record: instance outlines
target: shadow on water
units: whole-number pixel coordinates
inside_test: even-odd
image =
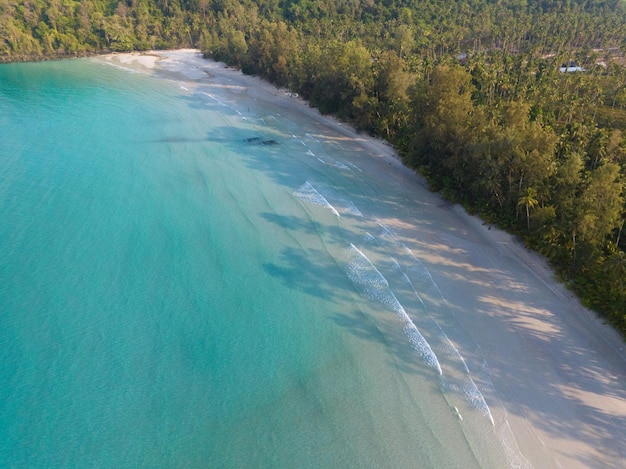
[[[336,225],[323,224],[318,221],[314,221],[308,218],[291,215],[284,215],[268,212],[263,212],[259,215],[269,222],[283,229],[293,232],[311,235],[318,235],[323,232],[326,241],[334,245],[342,247],[346,245],[346,232]]]
[[[228,145],[237,153],[241,152],[240,146],[249,147],[268,147],[279,146],[282,142],[283,136],[271,131],[262,131],[257,128],[253,128],[239,127],[231,125],[214,125],[206,134],[204,138],[199,137],[195,134],[191,135],[180,134],[186,129],[178,130],[178,134],[168,135],[164,135],[159,138],[146,142],[148,143],[219,143]],[[164,121],[158,121],[162,125]]]
[[[259,136],[243,137],[240,141],[230,138],[216,137],[210,134],[204,139],[179,136],[164,137],[150,141],[150,143],[199,143],[210,142],[230,144],[238,143],[250,146],[268,146],[279,145],[279,141],[273,138],[266,138]],[[249,131],[246,135],[250,135]]]
[[[345,275],[338,269],[330,257],[326,253],[316,249],[298,249],[289,247],[283,249],[277,262],[263,264],[263,268],[273,277],[279,279],[287,286],[298,290],[315,297],[335,302],[350,301],[352,291]]]
[[[407,374],[415,374],[432,378],[436,376],[435,372],[427,367],[412,348],[408,346],[406,340],[401,334],[397,327],[393,327],[388,322],[374,321],[370,316],[359,309],[334,314],[332,320],[338,326],[346,330],[351,334],[362,340],[379,344],[388,352],[388,363],[393,367]],[[432,384],[438,383],[435,379]]]

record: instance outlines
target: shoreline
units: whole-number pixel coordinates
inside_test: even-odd
[[[486,270],[512,265],[520,278],[527,277],[537,283],[525,289],[545,294],[541,300],[516,296],[500,285],[469,289],[462,299],[473,298],[472,307],[451,301],[451,307],[463,312],[460,321],[477,345],[498,357],[489,363],[497,393],[504,404],[508,420],[521,452],[539,468],[543,462],[564,467],[626,467],[626,345],[617,331],[604,323],[596,313],[582,306],[578,298],[556,279],[546,260],[528,249],[515,237],[495,227],[489,227],[457,205],[452,206],[430,191],[424,179],[403,164],[393,148],[384,141],[357,132],[350,126],[311,107],[303,100],[256,77],[246,75],[221,63],[202,58],[197,51],[188,49],[176,51],[153,51],[144,53],[112,54],[95,58],[151,73],[161,73],[194,83],[226,87],[254,102],[268,103],[311,119],[363,148],[366,152],[389,168],[389,176],[411,181],[419,195],[444,206],[446,217],[458,224],[459,232],[473,234],[480,242],[463,242],[464,257],[446,251],[447,240],[441,241],[441,246],[429,248],[431,253],[459,264],[470,259]],[[456,286],[453,280],[445,278],[446,263],[441,262],[440,271],[442,289],[453,297]],[[409,238],[415,227],[403,225],[397,229]],[[491,302],[491,309],[486,308],[484,298]]]

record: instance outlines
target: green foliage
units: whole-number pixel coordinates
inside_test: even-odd
[[[526,0],[465,0],[454,2],[439,0],[350,1],[333,0],[0,0],[0,61],[28,60],[112,51],[143,50],[153,48],[198,47],[207,55],[296,91],[321,110],[354,122],[359,128],[390,140],[407,163],[418,169],[434,188],[451,200],[463,203],[468,209],[515,232],[546,257],[585,303],[594,307],[626,334],[626,236],[623,232],[626,218],[626,73],[624,51],[626,40],[626,13],[623,0],[586,1]],[[575,73],[560,73],[562,64],[576,64],[586,71]]]

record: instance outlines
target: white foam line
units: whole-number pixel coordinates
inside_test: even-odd
[[[431,321],[435,324],[448,348],[452,351],[453,355],[461,362],[466,373],[470,373],[469,369],[464,359],[457,348],[451,341],[438,322],[432,317],[430,317]],[[417,291],[413,283],[406,273],[402,269],[401,265],[397,261],[397,260],[391,257],[390,258],[396,267],[400,270],[405,281],[408,283],[417,299],[424,309],[425,312],[427,312],[427,308],[423,300]]]
[[[416,262],[420,263],[424,267],[424,271],[425,273],[428,277],[431,283],[434,287],[444,303],[448,305],[440,289],[437,284],[432,277],[431,273],[430,272],[413,253],[407,246],[403,244],[403,246],[407,252],[411,255]]]
[[[453,352],[453,353],[462,364],[465,370],[469,375],[470,371],[466,363],[466,362],[462,356],[459,351],[450,340],[449,338],[442,329],[438,322],[436,320],[432,319],[435,324],[439,329],[445,340],[450,348]]]
[[[504,448],[507,458],[509,461],[509,467],[523,469],[533,469],[534,467],[523,455],[519,449],[513,432],[507,419],[497,433],[501,443]],[[545,444],[538,435],[535,435],[544,446]],[[556,463],[559,468],[563,467],[557,459]]]
[[[349,199],[327,187],[323,186],[320,188],[320,192],[327,200],[331,200],[335,206],[340,207],[343,211],[355,216],[362,217],[363,215],[353,202]]]
[[[307,181],[299,189],[294,192],[294,195],[302,200],[307,201],[311,203],[329,208],[337,217],[341,217],[339,213],[328,201],[325,197],[321,194]]]
[[[410,279],[405,272],[402,272],[403,277],[411,287],[418,300],[424,309],[425,310],[427,309],[425,304],[421,297],[417,292]]]
[[[212,99],[218,103],[219,104],[225,107],[230,107],[222,101],[210,94],[205,92],[202,92],[200,93]]]
[[[490,421],[493,427],[495,427],[494,419],[490,409],[484,397],[471,377],[472,376],[467,376],[472,386],[470,394],[470,398],[471,402],[475,404],[483,413]]]
[[[482,393],[477,386],[470,375],[470,371],[465,361],[459,351],[450,340],[443,330],[438,322],[434,318],[430,318],[439,331],[446,348],[451,351],[455,359],[462,364],[467,375],[461,380],[466,381],[465,385],[459,387],[447,385],[448,387],[462,394],[465,400],[480,411],[491,423],[495,427],[495,423],[491,411]],[[410,286],[414,294],[426,312],[426,307],[424,303],[409,277],[402,270],[402,266],[391,256],[391,260],[396,268],[400,270],[404,278]],[[445,384],[445,379],[442,379]]]
[[[382,230],[382,234],[381,237],[391,238],[392,241],[396,241],[396,237],[394,232],[377,219],[376,221],[379,226],[380,226]]]
[[[329,157],[330,162],[331,166],[344,170],[351,171],[351,169],[345,164],[339,161]]]
[[[447,380],[442,377],[441,379],[443,388],[445,389],[461,395],[464,400],[474,408],[479,410],[482,415],[489,420],[493,427],[495,427],[495,423],[489,407],[486,402],[484,397],[470,376],[468,374],[462,378],[454,378]]]
[[[430,317],[432,321],[438,329],[444,340],[449,348],[453,353],[457,359],[461,362],[465,370],[469,375],[470,371],[464,359],[456,347],[449,338],[440,325],[434,318]],[[408,276],[403,270],[402,274],[404,278],[410,286],[412,290],[418,300],[423,307],[425,311],[427,311],[427,307],[419,294],[416,289],[413,283]],[[394,263],[401,269],[400,265],[395,259],[391,258]]]
[[[422,357],[428,365],[436,370],[440,376],[442,372],[440,364],[434,352],[395,296],[385,278],[364,253],[351,243],[350,248],[354,259],[347,265],[347,273],[351,280],[362,287],[366,287],[365,293],[372,299],[390,308],[404,321],[405,325],[403,329],[413,347]]]
[[[339,213],[333,205],[321,194],[311,185],[309,184],[315,193],[319,195],[324,202],[324,205],[328,207],[337,217],[341,217]]]
[[[346,162],[347,165],[355,169],[360,172],[362,172],[362,170],[356,165],[350,162]]]
[[[363,215],[353,202],[345,197],[340,193],[336,192],[322,183],[319,188],[314,188],[309,182],[310,189],[302,187],[299,192],[315,191],[315,196],[311,197],[310,198],[312,202],[329,207],[336,211],[338,216],[341,213],[345,213],[359,217],[362,217]],[[319,158],[316,158],[325,165],[327,162]]]
[[[500,441],[506,452],[509,463],[509,467],[524,469],[533,469],[534,466],[526,459],[520,450],[513,432],[508,421],[507,416],[506,408],[503,407],[504,418],[502,423],[498,429],[498,436]],[[481,379],[484,381],[483,386],[491,396],[494,401],[499,401],[491,377],[491,372],[486,359],[483,359],[483,364],[481,368]],[[562,467],[561,464],[556,460],[558,467]],[[539,437],[536,433],[534,436]],[[544,442],[539,438],[542,443]]]
[[[347,203],[347,208],[350,213],[359,217],[363,217],[363,215],[362,213],[356,206],[353,202],[348,200]]]
[[[363,237],[363,241],[368,242],[366,243],[371,243],[376,241],[374,236],[372,235],[368,232],[367,231]]]

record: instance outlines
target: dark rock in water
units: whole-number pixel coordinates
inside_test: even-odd
[[[244,139],[245,142],[251,144],[257,144],[262,142],[262,139],[259,137],[252,137]]]
[[[263,139],[260,137],[252,137],[244,139],[244,142],[251,145],[274,145],[278,144],[278,141],[274,139]]]

